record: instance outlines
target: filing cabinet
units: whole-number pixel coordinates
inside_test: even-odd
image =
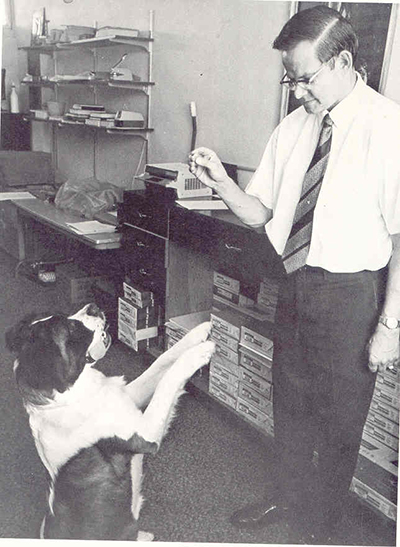
[[[166,269],[166,240],[133,227],[125,230],[123,234],[122,244],[124,250],[123,259],[125,274],[130,278],[133,283],[153,292],[161,302],[165,299]]]

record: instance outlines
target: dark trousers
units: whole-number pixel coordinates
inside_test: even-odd
[[[317,517],[329,522],[337,520],[342,512],[356,464],[364,424],[368,411],[375,383],[375,374],[369,372],[366,345],[377,323],[379,302],[378,287],[379,273],[367,271],[350,274],[335,274],[322,269],[306,266],[286,277],[282,283],[275,320],[273,381],[274,385],[274,427],[280,492],[288,502],[307,511],[311,508]]]

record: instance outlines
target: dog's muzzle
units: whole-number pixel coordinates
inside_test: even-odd
[[[112,339],[110,335],[107,331],[108,325],[106,325],[104,329],[95,329],[94,334],[93,341],[89,347],[86,356],[86,363],[93,363],[101,359],[106,353],[111,345]]]
[[[112,340],[110,335],[107,331],[108,327],[105,315],[95,304],[88,304],[74,315],[69,318],[81,321],[87,328],[93,332],[93,339],[87,351],[86,358],[86,363],[93,363],[104,357],[110,346]]]

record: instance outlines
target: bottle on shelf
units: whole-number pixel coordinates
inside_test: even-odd
[[[19,113],[19,100],[18,95],[14,82],[13,82],[11,87],[10,100],[10,109],[11,113]]]

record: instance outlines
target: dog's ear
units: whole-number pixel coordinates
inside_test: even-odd
[[[146,440],[142,437],[136,433],[127,441],[131,447],[132,451],[136,453],[140,453],[145,454],[143,453],[155,454],[158,450],[158,444],[155,442],[151,442]]]
[[[18,353],[21,349],[23,344],[26,340],[30,338],[31,334],[31,324],[36,316],[34,313],[21,321],[7,331],[6,330],[5,336],[6,348],[10,351],[14,353]]]
[[[129,439],[125,440],[118,437],[114,437],[101,440],[96,444],[106,460],[110,460],[114,455],[126,453],[135,454],[141,454],[148,453],[155,454],[158,449],[158,443],[147,441],[142,437],[136,433]]]

